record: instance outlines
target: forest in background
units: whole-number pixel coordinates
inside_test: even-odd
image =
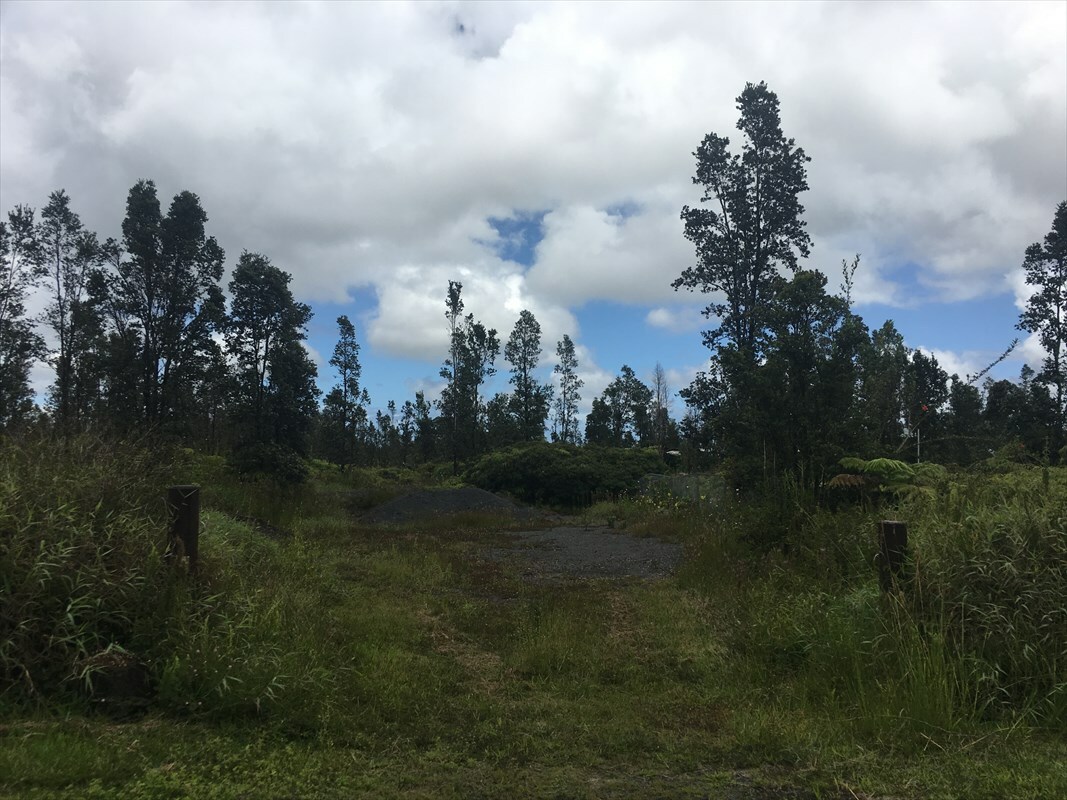
[[[546,347],[534,314],[523,310],[506,341],[465,307],[460,282],[443,287],[442,324],[448,326],[450,347],[439,374],[446,383],[439,399],[388,399],[376,412],[362,379],[358,333],[347,316],[338,317],[336,346],[329,361],[337,383],[323,397],[316,386],[317,369],[303,345],[312,311],[289,290],[291,276],[262,253],[243,251],[224,287],[225,254],[208,231],[206,210],[190,190],[176,194],[165,214],[153,181],[139,180],[129,191],[120,237],[104,240],[83,226],[68,194],[58,189],[39,212],[19,204],[0,226],[0,431],[43,427],[65,436],[91,429],[121,436],[147,432],[212,454],[227,453],[237,470],[299,481],[311,456],[346,465],[412,465],[437,461],[458,465],[512,444],[545,441],[619,448],[654,447],[687,470],[720,468],[739,486],[790,472],[814,488],[833,475],[842,456],[883,457],[966,465],[998,453],[1025,462],[1051,464],[1063,461],[1067,346],[1067,202],[1056,207],[1051,232],[1022,255],[1027,283],[1036,290],[1016,327],[1038,335],[1047,355],[1039,370],[1024,366],[1017,381],[947,374],[934,356],[908,347],[891,320],[871,331],[852,307],[852,286],[860,260],[842,264],[840,287],[831,289],[826,274],[801,266],[811,249],[799,197],[807,188],[805,151],[781,132],[777,96],[763,84],[749,84],[738,99],[741,152],[732,154],[727,137],[709,133],[694,154],[702,204],[682,211],[685,235],[694,245],[697,262],[674,281],[674,287],[710,295],[705,313],[715,326],[701,334],[710,352],[709,368],[681,390],[686,412],[672,419],[671,391],[660,366],[648,386],[626,364],[580,420],[582,380],[573,342],[566,336],[555,345],[554,381],[537,378]],[[38,360],[50,364],[56,376],[44,399],[32,395],[28,374]],[[507,370],[511,391],[490,395],[484,387],[499,370]],[[29,293],[44,292],[48,303],[38,318],[26,314]]]

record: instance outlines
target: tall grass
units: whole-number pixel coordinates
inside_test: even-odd
[[[43,437],[20,441],[5,439],[0,444],[0,687],[5,700],[71,692],[85,675],[79,666],[90,656],[110,648],[141,650],[147,645],[167,609],[169,575],[160,557],[167,531],[162,489],[166,486],[170,468],[166,455],[136,444],[108,442],[87,436],[66,440]]]
[[[710,597],[720,611],[721,628],[740,669],[776,695],[788,696],[818,714],[836,706],[865,734],[882,737],[938,735],[990,721],[1023,721],[1062,731],[1067,719],[1067,471],[1031,471],[1002,476],[958,475],[939,491],[917,492],[877,509],[820,510],[798,498],[724,504],[709,518],[691,546],[693,553],[682,580]],[[897,593],[882,596],[873,572],[877,519],[892,516],[909,522],[914,578]]]

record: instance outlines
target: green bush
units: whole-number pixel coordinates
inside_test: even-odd
[[[281,485],[293,485],[305,482],[310,474],[310,469],[306,461],[291,449],[282,445],[259,442],[244,445],[236,449],[229,458],[229,465],[239,476],[253,478],[267,478]]]
[[[650,449],[603,448],[592,446],[579,447],[558,443],[537,442],[514,446],[485,455],[468,468],[465,474],[466,481],[489,491],[506,493],[526,502],[565,507],[588,505],[600,496],[617,495],[635,490],[643,475],[664,471],[665,466],[657,451]]]
[[[163,495],[170,476],[167,453],[127,443],[111,443],[87,436],[66,440],[37,437],[26,441],[0,440],[0,635],[0,692],[28,697],[70,692],[83,677],[79,664],[107,649],[142,651],[151,645],[160,616],[166,616],[172,570],[165,569],[160,552],[166,541],[166,512]]]

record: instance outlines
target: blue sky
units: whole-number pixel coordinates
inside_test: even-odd
[[[708,358],[699,338],[701,297],[672,291],[670,284],[693,260],[678,217],[683,205],[698,203],[692,153],[706,133],[734,134],[736,97],[747,82],[765,80],[780,99],[783,131],[810,155],[804,217],[815,246],[807,266],[822,269],[836,286],[842,260],[862,253],[855,305],[872,328],[893,317],[909,345],[930,349],[951,373],[980,370],[1008,346],[1025,292],[1020,269],[1024,249],[1048,233],[1056,205],[1067,197],[1067,4],[1046,2],[924,3],[813,2],[627,3],[449,2],[47,3],[7,0],[0,4],[0,212],[22,203],[43,207],[50,191],[64,187],[86,225],[102,237],[119,236],[126,194],[137,179],[152,178],[164,201],[183,189],[198,193],[231,270],[243,249],[260,252],[293,275],[292,291],[315,310],[309,341],[328,389],[337,315],[346,313],[357,326],[367,387],[376,406],[435,391],[448,340],[442,309],[449,279],[462,281],[467,309],[506,339],[522,308],[533,312],[543,328],[546,376],[558,341],[566,333],[576,342],[587,405],[626,362],[646,379],[658,360],[677,390]],[[1032,337],[997,372],[1012,377],[1042,355]],[[42,390],[53,378],[44,364],[32,376]]]

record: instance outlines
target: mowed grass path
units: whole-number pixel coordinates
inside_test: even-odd
[[[723,645],[722,613],[688,566],[676,577],[659,581],[566,581],[544,584],[523,581],[519,568],[480,557],[498,522],[474,517],[405,530],[361,530],[343,513],[321,501],[299,519],[294,540],[274,544],[276,560],[298,564],[303,576],[285,591],[307,593],[300,603],[307,616],[290,620],[295,635],[310,636],[322,652],[308,652],[308,662],[333,665],[307,708],[265,709],[260,716],[227,719],[157,716],[121,723],[95,717],[5,719],[0,730],[0,797],[267,798],[356,797],[393,798],[555,798],[1048,797],[1067,796],[1067,749],[1062,741],[1019,732],[1011,736],[949,735],[908,747],[865,738],[837,715],[815,711],[787,683],[770,686],[747,673],[744,660]],[[205,559],[223,560],[226,552],[210,543],[216,530],[232,538],[260,536],[249,527],[211,511],[205,514]]]

